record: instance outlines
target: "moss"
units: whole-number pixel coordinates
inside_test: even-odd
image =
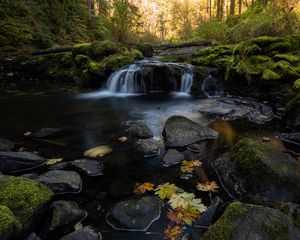
[[[251,63],[255,64],[259,64],[268,62],[272,60],[271,58],[265,55],[254,55],[256,56],[251,56],[249,59]]]
[[[269,69],[267,69],[263,71],[263,76],[261,77],[265,80],[276,80],[281,79],[281,76],[275,72]]]
[[[21,224],[20,223],[16,218],[11,210],[7,207],[3,205],[0,205],[0,239],[5,240],[12,236],[12,235],[16,235],[20,232],[21,228]]]
[[[292,54],[278,54],[274,56],[274,59],[277,61],[283,60],[287,61],[291,63],[295,63],[299,62],[299,57]]]
[[[130,52],[131,57],[135,60],[140,60],[144,59],[143,53],[137,49],[132,49]]]
[[[87,55],[88,52],[91,46],[91,43],[83,43],[75,45],[74,44],[72,51],[72,52],[74,56],[81,55]]]
[[[261,36],[263,37],[259,37],[252,40],[252,42],[256,44],[260,47],[263,48],[275,43],[277,43],[283,41],[284,38],[277,37]]]
[[[93,59],[100,60],[101,60],[110,55],[116,54],[121,52],[119,47],[114,43],[109,41],[94,41],[91,45],[91,46],[89,50],[89,57],[90,55]]]
[[[63,53],[61,56],[60,61],[64,67],[72,67],[73,65],[73,57],[71,52],[65,52],[67,53]]]
[[[96,74],[100,72],[101,70],[102,72],[102,64],[98,62],[90,61],[89,61],[87,65],[87,67],[88,71]]]
[[[119,68],[130,64],[135,61],[134,60],[131,56],[121,55],[112,55],[110,56],[105,58],[102,63],[103,64],[103,68],[107,71],[115,71]]]
[[[53,197],[53,193],[50,189],[43,185],[35,181],[19,177],[8,176],[0,175],[0,204],[4,205],[9,207],[26,229],[30,223],[31,217],[46,203]]]
[[[84,69],[87,63],[88,63],[89,57],[85,55],[77,55],[75,58],[75,60],[76,66],[82,69]]]
[[[281,41],[283,42],[277,42],[272,44],[265,49],[265,52],[270,52],[275,51],[280,53],[285,52],[292,50],[292,46],[290,42],[286,41]]]
[[[295,81],[293,85],[294,89],[300,92],[300,79],[299,79]]]
[[[272,68],[278,73],[286,77],[296,78],[300,77],[300,73],[298,71],[298,66],[296,66],[290,65],[292,64],[286,61],[282,60],[273,64]]]

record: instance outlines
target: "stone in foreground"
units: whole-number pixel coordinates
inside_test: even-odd
[[[166,121],[165,126],[162,133],[165,141],[166,145],[170,147],[182,147],[193,144],[200,141],[204,140],[213,139],[217,139],[219,135],[216,131],[207,127],[197,123],[183,116],[172,116]]]
[[[139,139],[143,139],[152,138],[153,136],[153,134],[149,128],[145,123],[133,122],[126,122],[122,124],[123,129],[124,127],[124,132],[126,136],[128,136]]]
[[[86,159],[77,159],[79,160],[75,160],[70,163],[73,168],[77,169],[82,172],[89,176],[93,177],[95,176],[99,176],[103,175],[103,171],[102,173],[103,168],[103,164],[100,162],[96,160]]]
[[[60,240],[96,240],[101,240],[102,238],[101,234],[98,232],[97,232],[89,226],[85,226],[87,227],[81,228],[61,238]]]
[[[169,149],[171,150],[168,150],[161,160],[161,164],[165,167],[169,167],[170,166],[179,164],[184,158],[184,155],[178,151],[174,149]]]
[[[145,196],[141,198],[136,197],[126,200],[120,202],[115,205],[109,212],[107,216],[107,222],[114,228],[118,230],[139,231],[146,231],[151,225],[155,221],[160,217],[161,211],[161,207],[162,203],[159,199],[153,196]]]
[[[9,140],[8,139],[0,138],[0,151],[12,151],[14,148],[15,144]]]
[[[138,139],[134,144],[134,148],[137,153],[145,157],[150,157],[159,155],[160,151],[159,147],[155,141],[156,140],[150,139]]]

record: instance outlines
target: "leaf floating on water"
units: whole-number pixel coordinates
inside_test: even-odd
[[[125,142],[129,139],[125,136],[121,136],[123,137],[119,137],[118,140],[123,143],[124,142]]]
[[[32,135],[32,132],[28,131],[23,134],[25,137],[28,137]]]
[[[102,157],[112,152],[112,149],[108,146],[106,145],[102,145],[104,146],[100,146],[92,148],[84,152],[84,156],[93,158]]]
[[[154,184],[150,183],[151,182],[147,182],[142,184],[138,184],[135,186],[134,193],[137,194],[142,194],[148,191],[153,191],[154,189]]]
[[[53,165],[63,161],[63,158],[56,158],[54,159],[48,159],[47,161],[47,165]]]
[[[181,168],[181,172],[184,173],[191,173],[193,172],[195,168],[200,167],[201,167],[203,163],[201,161],[197,160],[190,160],[192,161],[183,160],[182,163]]]
[[[179,240],[184,230],[182,226],[175,225],[177,226],[168,225],[165,229],[164,231],[164,235],[166,240]]]
[[[215,181],[211,181],[213,182],[198,183],[196,187],[199,191],[206,191],[217,192],[219,188],[219,187]]]
[[[21,147],[16,151],[21,152],[28,150],[24,147]]]
[[[163,199],[169,198],[174,194],[178,192],[182,192],[182,189],[178,188],[175,184],[166,183],[162,185],[159,185],[155,190],[155,195],[158,195],[160,199],[165,200]]]
[[[184,192],[180,194],[173,194],[170,199],[168,203],[170,204],[173,209],[180,208],[186,209],[190,208],[194,208],[195,209],[201,213],[206,211],[206,206],[202,204],[202,200],[199,198],[195,198],[195,194],[191,193]]]

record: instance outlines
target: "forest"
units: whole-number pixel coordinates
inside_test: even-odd
[[[0,240],[250,240],[300,240],[300,0],[0,0]]]

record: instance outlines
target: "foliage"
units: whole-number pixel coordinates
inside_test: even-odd
[[[206,191],[217,192],[219,187],[215,181],[211,181],[213,182],[198,183],[196,187],[199,191]]]
[[[134,189],[134,193],[137,194],[143,194],[147,192],[154,191],[154,184],[153,184],[149,182],[147,182],[140,184],[136,184],[135,188]]]
[[[182,226],[175,225],[177,226],[168,225],[166,229],[164,231],[165,239],[168,240],[176,240],[180,239],[181,234],[182,236],[183,230],[184,230]]]
[[[201,162],[198,160],[194,160],[186,161],[188,160],[183,160],[181,164],[181,172],[184,173],[191,173],[193,172],[195,168],[200,167],[202,166],[202,162]]]
[[[165,184],[157,186],[157,188],[155,190],[155,194],[159,196],[162,200],[170,198],[172,195],[177,193],[178,192],[183,192],[183,190],[177,187],[175,184],[165,183]]]
[[[63,158],[57,158],[53,159],[48,159],[46,164],[49,165],[53,165],[59,163],[63,161]]]
[[[196,196],[192,193],[182,192],[184,193],[177,194],[173,194],[170,198],[169,202],[168,202],[173,209],[181,208],[185,209],[189,209],[190,208],[194,209],[200,213],[206,211],[206,208],[202,203],[201,199],[198,199],[194,197]]]
[[[103,145],[104,146],[100,146],[92,148],[84,152],[84,156],[93,158],[102,157],[112,152],[112,150],[109,146]]]

